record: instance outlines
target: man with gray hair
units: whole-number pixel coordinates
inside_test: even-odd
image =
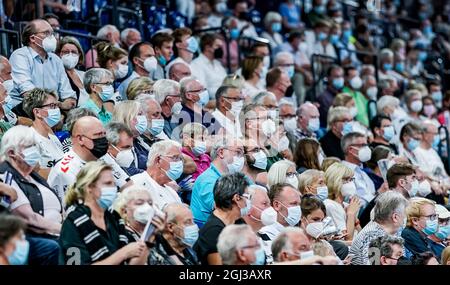
[[[97,33],[97,37],[102,40],[108,41],[110,43],[116,46],[116,47],[120,47],[120,33],[118,29],[113,25],[108,24],[99,29]],[[100,67],[98,63],[97,62],[97,51],[95,48],[91,48],[86,54],[85,59],[86,57],[86,69],[88,69],[94,67]]]
[[[132,47],[133,45],[139,42],[141,42],[141,35],[139,31],[137,29],[133,28],[126,28],[121,32],[120,37],[121,42],[123,49],[127,50],[128,52]]]
[[[163,132],[164,126],[164,120],[162,116],[162,110],[160,105],[156,99],[152,96],[147,94],[141,94],[134,100],[138,101],[141,105],[142,110],[147,118],[147,125],[148,127],[144,134],[141,136],[145,142],[150,146],[154,143],[161,140],[165,139],[169,139],[167,135]]]
[[[229,136],[219,136],[216,140],[211,151],[211,157],[212,161],[210,167],[201,174],[196,180],[193,187],[191,199],[191,206],[196,224],[202,227],[214,209],[214,196],[213,191],[216,181],[223,175],[231,173],[241,172],[244,164],[244,153],[243,142],[239,139]]]
[[[314,255],[311,249],[311,244],[304,230],[298,227],[285,227],[282,231],[273,241],[271,247],[273,258],[275,262],[294,261],[292,260],[304,259],[308,258]]]
[[[320,116],[318,108],[310,102],[304,102],[297,110],[297,127],[295,131],[294,130],[294,135],[297,140],[298,141],[304,138],[316,138],[316,133],[320,128]]]
[[[275,121],[277,118],[278,108],[278,104],[276,96],[271,92],[267,91],[265,91],[258,93],[253,99],[253,103],[264,106],[267,109],[269,118],[270,118]]]
[[[371,241],[378,237],[388,235],[398,235],[405,226],[406,212],[405,212],[408,202],[404,196],[396,191],[388,191],[383,193],[378,196],[374,209],[374,219],[365,226],[356,236],[353,240],[349,253],[354,255],[351,262],[354,265],[369,265],[369,245]]]
[[[176,124],[171,122],[172,120],[172,116],[180,114],[182,107],[181,103],[180,88],[180,84],[174,80],[166,79],[162,79],[155,82],[153,86],[153,91],[157,100],[161,107],[161,112],[164,119],[164,131],[166,135],[170,137],[174,128],[177,126]]]
[[[404,254],[404,242],[403,238],[389,235],[385,235],[374,239],[370,242],[369,247],[369,261],[370,265],[398,265],[398,261]]]
[[[154,205],[161,210],[168,204],[173,203],[181,203],[181,200],[176,191],[171,187],[168,184],[178,179],[183,173],[183,157],[181,151],[181,145],[177,142],[170,140],[165,140],[153,144],[148,154],[147,167],[146,171],[132,176],[131,179],[135,184],[147,188],[153,200]]]
[[[168,69],[168,75],[169,79],[179,82],[184,78],[187,77],[191,76],[191,70],[189,66],[189,65],[184,62],[177,62],[173,64],[169,64]]]
[[[12,71],[11,66],[7,58],[3,56],[0,56],[0,84],[6,89],[7,95],[11,92],[14,87],[14,83],[12,79]]]
[[[219,236],[217,246],[218,251],[222,260],[222,265],[250,265],[254,264],[263,265],[265,261],[264,251],[256,235],[248,225],[242,225],[232,224],[223,229]]]
[[[235,137],[242,137],[241,125],[240,123],[239,116],[243,107],[244,99],[239,88],[229,85],[224,85],[219,87],[215,95],[216,105],[216,109],[212,112],[212,116],[215,118],[215,122],[214,129],[209,131],[211,134],[215,134],[220,133],[222,129],[224,133],[231,135]]]
[[[337,157],[340,159],[344,159],[344,154],[340,146],[341,139],[343,135],[342,132],[345,124],[352,122],[352,118],[350,112],[348,108],[342,106],[338,106],[330,109],[327,120],[328,124],[328,130],[326,134],[320,139],[320,143],[323,150],[326,156],[332,156]]]

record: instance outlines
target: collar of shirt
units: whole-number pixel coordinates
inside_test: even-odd
[[[33,59],[39,59],[42,63],[45,62],[46,59],[42,58],[34,49],[28,46],[29,47],[27,47]],[[51,57],[52,59],[51,53],[47,53],[47,59],[50,60],[51,60]]]
[[[358,165],[355,164],[344,160],[343,159],[342,163],[350,168],[354,171],[359,170],[357,169],[362,170],[363,166],[362,164]]]
[[[215,166],[213,163],[211,163],[210,168],[213,172],[214,172],[220,177],[222,176],[220,172]]]
[[[231,133],[239,137],[242,137],[241,129],[239,120],[232,121],[227,117],[219,110],[215,109],[212,114],[212,115],[221,126],[227,130],[227,132]]]

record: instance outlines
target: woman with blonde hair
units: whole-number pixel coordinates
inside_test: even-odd
[[[447,246],[442,253],[441,265],[450,265],[450,246]]]
[[[337,162],[341,162],[341,160],[339,158],[335,157],[325,157],[323,161],[321,166],[321,170],[325,172],[331,165]]]
[[[341,163],[334,163],[329,167],[325,173],[325,181],[329,191],[328,198],[324,201],[327,211],[327,216],[330,216],[333,220],[338,230],[344,235],[347,241],[351,241],[354,235],[355,229],[360,229],[359,222],[357,217],[360,207],[359,199],[356,195],[356,186],[354,182],[354,172],[348,167]]]
[[[292,161],[286,160],[280,160],[273,164],[270,168],[268,172],[268,180],[269,188],[276,184],[281,183],[288,183],[292,185],[296,189],[298,189],[299,182],[298,179],[298,175],[295,169],[296,165]]]
[[[59,242],[65,265],[74,263],[81,264],[116,265],[123,264],[145,264],[149,252],[144,242],[131,242],[124,225],[124,221],[120,218],[119,214],[110,208],[117,196],[117,188],[115,184],[111,166],[101,161],[93,161],[86,164],[78,174],[75,183],[66,191],[65,202],[68,207],[67,215],[61,230]],[[79,259],[73,261],[73,248],[76,248]]]
[[[302,195],[309,194],[314,195],[322,201],[328,198],[328,188],[325,182],[324,172],[319,170],[313,169],[309,169],[299,175],[299,189]]]
[[[128,86],[126,93],[128,100],[134,100],[141,94],[148,94],[154,96],[153,89],[154,82],[149,78],[147,77],[139,77],[134,79],[133,79]]]
[[[356,107],[354,98],[349,94],[347,93],[340,93],[338,94],[337,94],[333,102],[333,107],[339,107],[337,106],[347,107],[350,111],[351,116],[354,118],[357,114],[357,112],[358,112]]]
[[[115,81],[125,78],[128,74],[128,53],[124,50],[120,48],[114,46],[113,44],[105,42],[101,42],[95,45],[98,54],[97,57],[97,62],[101,68],[108,69],[114,76]]]
[[[157,228],[152,234],[151,242],[153,240],[156,233],[161,231],[164,227],[164,221],[161,216],[161,213],[153,205],[153,201],[148,190],[140,186],[133,185],[123,190],[118,196],[114,203],[113,207],[120,215],[125,222],[125,227],[128,233],[133,239],[135,241],[139,241],[147,223],[148,223],[149,218],[152,218],[152,224]]]

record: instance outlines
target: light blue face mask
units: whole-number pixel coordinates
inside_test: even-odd
[[[48,126],[51,128],[58,124],[61,118],[61,113],[59,108],[54,108],[56,109],[48,109],[47,111],[48,115],[45,119],[44,117],[45,122],[49,125]]]
[[[295,74],[295,68],[294,66],[290,66],[285,69],[285,70],[289,77],[290,78],[292,78]]]
[[[255,262],[251,264],[253,265],[264,265],[266,260],[266,256],[263,248],[262,246],[257,250],[255,252]]]
[[[206,153],[207,149],[206,144],[204,141],[195,141],[195,144],[193,148],[192,147],[192,151],[195,156],[199,156]]]
[[[147,125],[148,125],[147,119],[145,115],[138,115],[136,118],[137,122],[135,126],[136,130],[140,133],[138,134],[144,134],[147,129]]]
[[[166,58],[164,56],[160,55],[158,59],[159,63],[163,66],[166,66],[167,62]]]
[[[114,93],[114,89],[112,85],[109,85],[102,87],[102,90],[100,94],[99,95],[102,101],[104,102],[108,101],[113,97]]]
[[[233,40],[238,39],[240,34],[240,30],[237,28],[232,28],[230,31],[230,38]]]
[[[317,186],[316,193],[317,193],[316,196],[322,201],[326,200],[328,197],[328,187],[326,186],[319,186],[318,188]]]
[[[384,128],[383,137],[387,142],[390,142],[393,138],[395,135],[395,131],[393,126],[389,126]]]
[[[327,39],[328,35],[326,33],[322,32],[321,31],[318,35],[318,41],[323,41]]]
[[[243,217],[247,216],[251,209],[252,205],[251,200],[246,198],[240,197],[243,199],[245,199],[246,205],[244,208],[240,208],[240,212],[242,218]]]
[[[398,62],[397,61],[396,66],[395,68],[397,72],[403,73],[405,68],[405,66],[403,62]]]
[[[37,147],[35,146],[30,146],[32,147],[25,148],[22,152],[22,153],[24,157],[23,159],[26,163],[27,164],[32,167],[36,166],[39,161],[41,156],[39,151]]]
[[[169,162],[170,166],[168,170],[166,171],[165,172],[168,178],[174,181],[175,181],[182,175],[183,171],[183,161],[179,160],[181,161],[173,162]]]
[[[344,136],[352,132],[353,132],[353,126],[352,122],[345,122],[342,130],[342,135]]]
[[[385,63],[384,62],[383,67],[385,71],[389,71],[393,69],[391,68],[393,68],[391,63]]]
[[[332,82],[333,87],[337,90],[341,90],[344,86],[344,78],[340,77],[338,78],[334,78]]]
[[[272,31],[275,33],[277,33],[281,31],[282,27],[282,26],[280,22],[274,22],[276,23],[272,23]]]
[[[182,242],[186,245],[190,247],[192,247],[198,239],[199,235],[199,229],[197,225],[195,224],[192,225],[184,227],[184,237],[182,238]]]
[[[99,199],[97,199],[97,202],[100,207],[105,210],[106,210],[110,208],[117,197],[117,187],[113,186],[109,187],[105,187],[101,188],[101,195]]]
[[[164,119],[152,119],[151,123],[151,127],[148,129],[150,133],[154,136],[156,136],[160,134],[163,131],[164,127]]]
[[[198,51],[199,45],[197,41],[194,37],[190,37],[187,42],[188,46],[187,45],[187,50],[192,53],[194,53]]]
[[[420,51],[418,57],[419,61],[424,62],[427,58],[428,56],[426,51]]]
[[[437,232],[438,230],[438,219],[434,219],[436,220],[428,220],[426,221],[426,225],[424,229],[421,231],[427,235],[431,235]]]
[[[243,167],[245,160],[244,162],[244,157],[238,157],[234,156],[231,164],[227,164],[227,167],[230,174],[236,173],[241,171]]]
[[[348,42],[350,39],[352,35],[352,31],[348,29],[345,30],[343,30],[342,35],[342,36],[345,42]]]
[[[443,240],[447,239],[450,235],[450,225],[445,225],[447,226],[439,226],[439,229],[438,232],[434,235],[441,240]]]
[[[207,90],[202,91],[199,95],[199,100],[198,102],[202,107],[206,105],[209,101],[209,94]]]
[[[27,263],[29,252],[29,242],[26,240],[19,240],[21,241],[16,241],[15,245],[16,247],[13,253],[8,257],[8,261],[10,265],[24,265]]]
[[[421,143],[417,140],[412,138],[408,141],[408,148],[410,151],[414,151],[420,144]]]
[[[326,9],[327,8],[323,5],[318,6],[314,7],[314,10],[317,14],[321,15],[325,13]]]
[[[330,36],[330,43],[334,45],[338,43],[339,39],[339,35],[333,34]]]
[[[4,102],[2,106],[3,110],[5,115],[11,113],[12,111],[13,106],[12,105],[12,100],[8,97],[7,97]]]
[[[432,144],[432,148],[436,150],[437,150],[440,142],[440,138],[439,135],[436,135],[433,140]]]

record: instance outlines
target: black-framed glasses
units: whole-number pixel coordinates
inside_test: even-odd
[[[225,149],[235,153],[235,155],[236,153],[238,157],[243,157],[244,155],[244,151],[242,150],[234,150],[230,148],[223,148]]]
[[[351,182],[355,182],[355,178],[353,177],[343,177],[342,180],[344,184],[347,183]]]
[[[49,107],[50,109],[54,109],[59,108],[59,102],[55,103],[51,103],[43,105],[42,105],[38,108],[42,108]]]
[[[46,37],[53,36],[51,35],[56,36],[56,33],[53,31],[41,31],[43,32],[38,32],[34,33],[35,35],[38,34],[44,34],[45,36]]]
[[[421,217],[424,217],[428,219],[429,220],[433,221],[437,219],[438,219],[438,215],[436,214],[432,214],[430,215],[421,215]]]
[[[113,82],[108,82],[102,83],[100,82],[95,84],[99,85],[108,86],[112,86],[113,84]]]
[[[208,90],[205,88],[201,89],[193,90],[186,91],[186,93],[198,93]]]

